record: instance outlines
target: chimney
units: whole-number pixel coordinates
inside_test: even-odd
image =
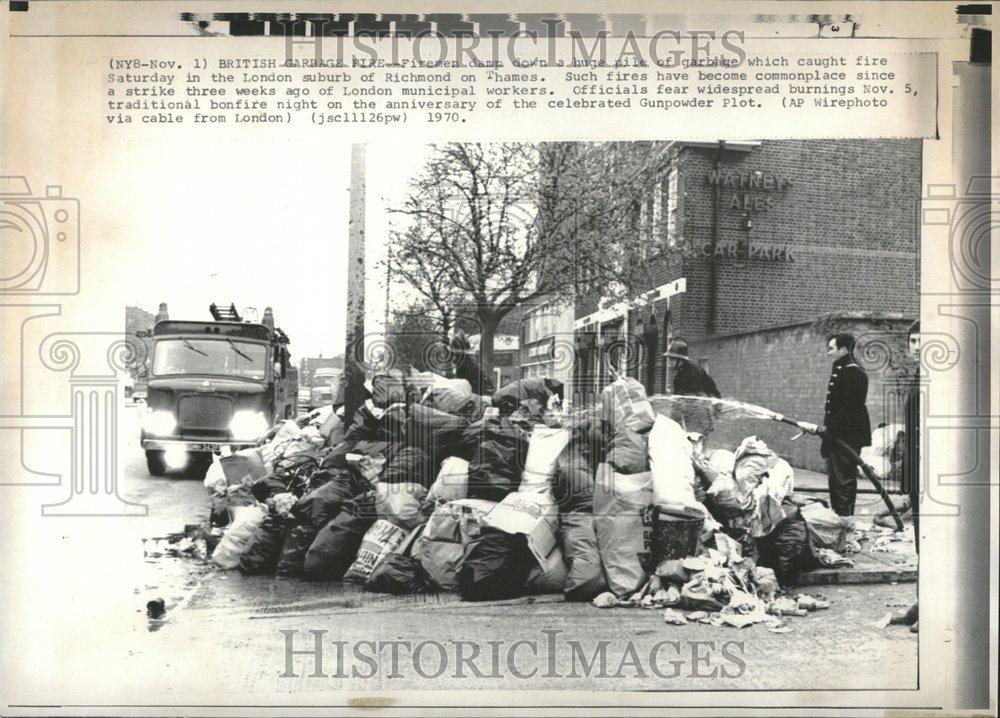
[[[155,322],[163,321],[168,319],[168,311],[166,302],[161,302],[155,319]]]
[[[274,332],[274,321],[272,309],[271,307],[265,307],[263,318],[261,323],[271,331]]]

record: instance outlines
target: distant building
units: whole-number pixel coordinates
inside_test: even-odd
[[[317,357],[304,358],[299,361],[299,378],[300,386],[307,387],[311,387],[313,383],[315,371],[320,367],[337,369],[342,371],[344,367],[344,361],[342,356],[324,357],[321,356]]]
[[[517,336],[502,334],[494,335],[493,350],[494,377],[492,377],[498,388],[519,378],[518,364],[519,360],[519,340]],[[469,337],[470,348],[475,355],[479,355],[481,335],[476,334]]]

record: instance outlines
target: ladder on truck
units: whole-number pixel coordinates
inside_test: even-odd
[[[209,308],[212,316],[215,321],[224,321],[241,322],[242,319],[234,303],[230,303],[229,307],[221,307],[212,302]]]

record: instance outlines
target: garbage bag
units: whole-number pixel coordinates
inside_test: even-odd
[[[381,408],[386,408],[394,404],[406,404],[406,389],[402,372],[396,368],[386,371],[378,372],[374,374],[371,380],[371,399],[374,405]]]
[[[313,527],[317,531],[339,514],[345,503],[367,487],[350,471],[341,470],[334,473],[331,480],[301,497],[292,508],[292,513],[302,524]]]
[[[528,547],[526,537],[521,534],[509,534],[485,526],[478,539],[468,544],[458,576],[458,592],[462,599],[467,601],[498,600],[517,597],[525,594],[527,579],[532,568],[536,563]]]
[[[613,431],[625,428],[641,432],[652,428],[656,415],[646,395],[645,389],[639,381],[630,377],[620,377],[606,387],[602,392],[601,400],[604,420],[610,425]]]
[[[471,424],[463,434],[462,441],[468,446],[473,446],[469,469],[468,484],[468,497],[496,501],[502,500],[504,496],[517,490],[523,473],[527,453],[528,435],[522,427],[506,418],[485,418]]]
[[[269,475],[257,480],[253,482],[250,488],[251,493],[256,500],[260,502],[264,502],[268,499],[277,494],[283,493],[289,490],[289,482],[274,474]]]
[[[435,467],[448,457],[460,452],[462,434],[470,426],[470,421],[467,417],[450,414],[431,406],[419,404],[411,407],[407,431],[407,442],[411,446],[420,448],[429,456]]]
[[[618,474],[607,463],[598,466],[593,508],[598,547],[608,587],[619,597],[626,596],[643,586],[647,577],[639,556],[648,549],[651,526],[651,514],[648,508],[652,500],[652,485],[650,471],[632,475]]]
[[[412,446],[404,446],[390,454],[381,477],[381,481],[388,484],[403,483],[419,484],[425,488],[429,487],[434,478],[433,470],[430,459],[423,449]]]
[[[405,529],[412,529],[424,522],[424,517],[421,511],[422,504],[427,495],[427,489],[419,483],[403,483],[393,484],[381,483],[377,486],[378,496],[376,508],[379,517]]]
[[[318,532],[306,555],[303,568],[305,576],[312,580],[336,580],[341,578],[354,560],[365,534],[375,521],[376,516],[374,511],[375,491],[357,497],[345,503],[340,514],[332,520]]]
[[[436,479],[429,491],[426,500],[431,503],[440,503],[467,498],[469,462],[462,458],[453,456],[445,459],[442,463]]]
[[[434,385],[423,397],[421,404],[437,409],[448,414],[467,417],[475,415],[477,411],[481,411],[481,400],[475,395],[469,382],[463,379],[450,379],[438,378]]]
[[[763,441],[754,436],[749,436],[742,441],[735,452],[733,475],[739,497],[749,495],[764,479],[769,470],[778,462],[779,458]]]
[[[567,575],[562,588],[568,601],[589,601],[597,595],[607,590],[607,586],[602,567],[595,526],[595,518],[589,509],[588,512],[569,512],[560,514],[560,532],[563,555],[567,566]]]
[[[614,432],[608,447],[605,461],[611,465],[617,472],[627,474],[641,473],[650,469],[648,444],[649,438],[649,432],[641,433],[630,429],[623,425]]]
[[[366,582],[372,571],[386,555],[393,551],[403,540],[407,534],[406,530],[384,519],[379,519],[374,522],[365,534],[362,540],[355,559],[344,575],[344,580],[354,582],[362,583]]]
[[[767,535],[756,540],[758,556],[756,560],[758,565],[773,569],[779,581],[783,586],[798,572],[814,568],[816,564],[809,542],[808,531],[805,521],[796,507],[788,503],[785,510],[787,517],[782,521]]]
[[[555,500],[562,512],[571,512],[592,513],[595,482],[595,473],[583,442],[574,441],[559,455],[553,493]]]
[[[328,447],[333,447],[340,443],[345,437],[347,428],[344,424],[342,415],[332,411],[320,427],[320,433],[325,439]]]
[[[239,565],[242,555],[248,550],[261,526],[265,516],[264,511],[258,506],[248,506],[233,508],[234,519],[231,525],[227,528],[212,554],[212,562],[224,569],[234,569]]]
[[[496,506],[495,502],[468,499],[464,499],[437,506],[428,521],[423,533],[414,545],[413,555],[419,558],[423,567],[435,585],[444,590],[454,590],[458,584],[458,574],[463,562],[466,546],[481,535],[483,528],[482,517]]]
[[[553,483],[559,458],[571,438],[571,431],[567,428],[555,428],[536,424],[530,435],[524,471],[518,491],[550,494],[553,489]]]
[[[658,414],[649,435],[649,453],[652,477],[653,503],[665,512],[683,512],[683,508],[700,508],[694,490],[695,478],[690,441],[680,425],[668,417]]]
[[[536,560],[530,569],[525,586],[525,593],[530,594],[558,593],[562,592],[568,577],[568,568],[565,562],[564,552],[556,545],[540,564]]]
[[[853,518],[841,516],[828,507],[817,501],[801,506],[799,511],[806,524],[811,545],[814,549],[829,548],[841,554],[845,551],[847,540],[847,533],[853,526]]]
[[[241,573],[248,575],[271,574],[275,572],[291,522],[290,517],[272,514],[265,517],[251,544],[241,557],[239,567]]]
[[[319,530],[308,525],[299,525],[291,528],[285,536],[276,567],[276,574],[280,576],[296,576],[302,573],[306,555]]]
[[[373,569],[365,584],[365,589],[369,591],[401,595],[430,592],[433,588],[429,577],[418,559],[397,553],[389,553]]]
[[[501,416],[509,416],[519,409],[523,403],[533,401],[539,413],[547,407],[550,397],[557,393],[562,396],[563,383],[553,379],[529,378],[514,381],[507,384],[495,391],[492,398],[493,406],[498,408]]]

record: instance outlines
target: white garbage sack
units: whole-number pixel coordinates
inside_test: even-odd
[[[426,525],[424,531],[416,541],[413,548],[413,556],[419,559],[423,567],[436,586],[443,590],[452,591],[458,588],[458,574],[462,566],[467,545],[481,534],[483,516],[497,506],[496,502],[473,499],[462,499],[437,506]]]
[[[213,552],[211,559],[213,563],[224,569],[234,569],[239,566],[241,557],[250,547],[255,539],[266,514],[264,510],[258,506],[248,506],[233,508],[233,521],[227,529]]]
[[[558,459],[571,437],[569,428],[557,428],[536,424],[530,436],[524,470],[518,491],[524,493],[539,493],[551,495]]]
[[[658,415],[650,432],[648,445],[652,479],[653,503],[665,512],[685,514],[684,508],[702,510],[695,496],[695,474],[692,462],[692,446],[687,434],[678,423],[663,415]]]
[[[623,427],[638,432],[644,432],[652,426],[656,415],[648,399],[643,385],[636,379],[629,377],[620,377],[602,390],[602,406],[604,418],[611,426],[614,432]]]
[[[226,475],[218,455],[213,455],[212,462],[206,472],[204,483],[206,489],[210,495],[220,496],[225,494],[228,486]]]
[[[436,479],[429,490],[427,500],[436,503],[447,502],[467,498],[469,462],[459,457],[452,456],[445,459],[442,463]]]

